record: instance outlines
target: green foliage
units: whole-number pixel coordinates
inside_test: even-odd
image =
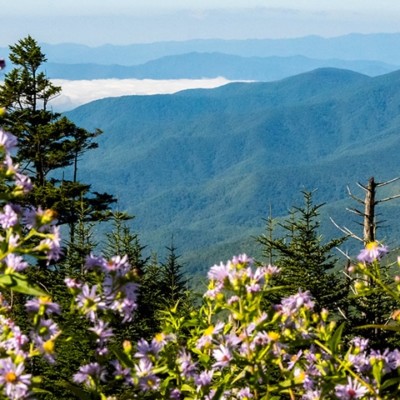
[[[93,184],[110,193],[118,193],[119,207],[136,216],[135,223],[143,241],[161,254],[172,231],[179,244],[183,263],[191,275],[205,272],[204,267],[226,258],[238,250],[257,256],[251,237],[260,235],[263,229],[261,217],[269,203],[275,218],[286,218],[288,209],[296,202],[297,193],[305,188],[318,188],[318,201],[327,205],[321,212],[321,234],[328,239],[337,237],[337,230],[329,220],[330,215],[339,224],[356,231],[356,223],[342,211],[351,206],[345,184],[368,179],[373,174],[381,180],[398,175],[397,157],[400,147],[398,132],[400,96],[398,90],[400,73],[371,78],[343,70],[323,69],[276,82],[237,83],[210,90],[190,90],[171,95],[128,96],[100,100],[80,107],[66,114],[73,121],[89,130],[99,126],[105,133],[99,139],[99,151],[85,154],[81,172],[91,177]],[[381,210],[384,220],[396,219],[396,208],[384,204]],[[396,224],[386,224],[384,237],[398,237],[399,229]],[[355,252],[357,247],[349,241],[346,245],[346,252]],[[397,183],[392,190],[399,192]]]
[[[184,301],[188,299],[188,280],[185,276],[182,266],[179,261],[180,256],[176,254],[176,248],[172,242],[168,248],[167,259],[161,266],[161,292],[166,308],[171,308],[178,302]]]
[[[287,295],[295,293],[300,289],[304,291],[309,290],[316,302],[317,309],[328,309],[335,312],[344,305],[343,301],[347,296],[345,281],[334,270],[339,260],[333,257],[332,252],[335,248],[344,242],[345,238],[333,239],[324,244],[319,232],[320,225],[319,216],[319,211],[323,204],[315,205],[312,198],[312,192],[303,192],[304,200],[304,206],[294,208],[289,219],[280,224],[285,233],[283,237],[274,238],[271,228],[272,220],[268,221],[266,234],[257,238],[263,249],[264,257],[283,270],[278,280],[278,284],[286,287],[281,295]]]
[[[62,215],[61,223],[75,224],[77,218],[76,211],[81,201],[85,201],[90,207],[88,216],[96,220],[103,218],[109,206],[115,199],[111,196],[90,191],[90,185],[86,185],[77,181],[77,166],[78,160],[86,151],[96,148],[98,144],[93,141],[102,132],[96,128],[92,133],[76,126],[73,122],[57,113],[52,112],[49,103],[60,93],[61,88],[54,85],[40,69],[46,58],[37,42],[29,35],[10,48],[10,59],[16,67],[5,76],[4,82],[0,87],[0,105],[6,108],[7,112],[4,118],[3,125],[18,138],[18,148],[17,159],[25,170],[29,171],[35,184],[35,188],[27,201],[32,204],[52,209]],[[63,169],[72,165],[73,173],[72,179],[55,178],[56,172]]]

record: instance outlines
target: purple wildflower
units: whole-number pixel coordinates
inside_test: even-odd
[[[169,399],[170,398],[172,400],[181,400],[182,396],[181,392],[180,390],[175,388],[176,389],[173,389],[170,393]]]
[[[219,367],[223,367],[221,368],[228,366],[233,357],[230,347],[221,344],[217,349],[213,350],[213,355],[216,360],[216,361],[213,365],[214,368]]]
[[[181,350],[177,359],[177,361],[180,367],[180,369],[183,375],[187,378],[193,377],[195,375],[196,369],[196,364],[192,359],[191,355],[184,350]]]
[[[10,253],[4,258],[4,262],[6,265],[6,274],[8,271],[8,273],[16,271],[18,272],[23,270],[27,268],[28,267],[28,263],[23,259],[23,257],[13,254],[15,253]]]
[[[125,257],[115,256],[113,257],[108,261],[102,264],[103,270],[107,273],[111,273],[116,272],[118,275],[123,276],[129,271],[130,267],[127,255],[123,256]]]
[[[24,334],[23,334],[18,326],[12,326],[9,328],[12,333],[12,336],[7,339],[0,342],[0,347],[5,348],[3,349],[14,351],[20,353],[25,344],[27,344],[29,341],[28,337]]]
[[[97,267],[103,268],[103,267],[106,262],[106,261],[103,257],[99,257],[92,254],[90,254],[86,259],[85,264],[85,268],[89,270],[94,269]]]
[[[7,152],[8,152],[17,146],[17,137],[8,132],[5,132],[1,127],[0,129],[0,146],[4,147]]]
[[[95,362],[84,365],[80,367],[78,372],[73,377],[73,381],[76,383],[82,383],[90,387],[94,387],[101,381],[105,381],[106,373],[103,367]]]
[[[194,378],[195,383],[197,387],[197,390],[199,390],[203,387],[208,386],[211,382],[213,375],[213,370],[209,370],[211,371],[202,371],[198,376],[197,374]]]
[[[153,339],[151,343],[148,342],[144,339],[140,339],[137,344],[137,352],[135,353],[135,357],[140,358],[149,359],[149,356],[157,356],[161,350],[163,346],[163,344],[157,340]]]
[[[345,385],[336,385],[335,389],[335,393],[338,399],[345,400],[349,400],[361,398],[368,393],[368,389],[360,384],[359,382],[353,381],[351,377],[348,377],[348,383]]]
[[[160,378],[153,374],[143,377],[139,378],[139,386],[142,391],[147,391],[156,390],[159,388],[160,382]]]
[[[152,374],[153,368],[153,363],[147,358],[142,358],[139,360],[139,364],[135,365],[135,370],[138,377],[144,377]]]
[[[41,297],[30,300],[26,302],[25,306],[28,312],[38,313],[38,311],[41,315],[46,314],[50,314],[54,313],[56,314],[60,314],[60,306],[56,303],[52,302],[50,297],[48,296],[41,296]]]
[[[208,278],[211,280],[215,280],[220,282],[224,282],[225,279],[229,277],[230,272],[229,267],[229,265],[226,265],[221,262],[220,265],[215,265],[211,267],[208,273]]]
[[[253,263],[253,259],[249,257],[245,254],[242,254],[238,256],[234,256],[232,259],[232,263],[233,265],[242,264],[251,264]]]
[[[368,344],[369,340],[361,337],[354,337],[351,341],[350,343],[354,346],[360,351],[364,351],[368,348]]]
[[[9,358],[4,359],[0,359],[0,385],[4,386],[4,391],[6,395],[9,399],[22,399],[28,396],[29,392],[29,386],[31,382],[31,374],[23,374],[24,370],[24,365],[21,363],[17,365]]]
[[[64,279],[65,285],[66,283],[67,288],[72,289],[80,289],[82,286],[83,285],[74,278],[70,278],[68,277]]]
[[[82,288],[82,292],[76,296],[76,301],[81,310],[91,321],[95,321],[97,318],[96,314],[99,310],[103,310],[105,308],[105,304],[97,293],[97,285],[95,285],[91,288],[85,283]]]
[[[283,299],[281,302],[281,309],[284,314],[290,316],[300,310],[300,308],[304,307],[308,309],[313,309],[315,303],[311,300],[310,291],[302,292],[300,289],[299,292],[296,294]]]
[[[129,385],[133,384],[133,380],[131,376],[131,369],[127,367],[125,368],[122,366],[118,360],[114,360],[110,362],[113,366],[115,370],[114,372],[114,376],[118,379],[122,379],[124,383],[125,384]]]
[[[7,204],[6,204],[3,209],[3,213],[0,213],[0,224],[3,229],[7,229],[14,226],[18,223],[18,216],[11,205]]]
[[[359,261],[367,263],[371,263],[382,258],[387,252],[388,254],[388,249],[386,246],[380,245],[378,242],[374,241],[367,244],[357,257]]]
[[[238,397],[239,399],[243,399],[248,400],[246,399],[254,398],[254,395],[253,395],[248,387],[241,389],[238,393]]]
[[[15,182],[18,188],[22,189],[22,192],[25,194],[31,191],[33,187],[33,185],[30,178],[29,177],[25,175],[20,173],[16,173],[15,176]]]

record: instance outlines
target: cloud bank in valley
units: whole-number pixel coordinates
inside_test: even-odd
[[[51,81],[56,85],[62,87],[61,95],[54,99],[51,103],[55,111],[68,111],[80,105],[99,99],[110,97],[117,97],[127,95],[142,95],[165,94],[175,93],[181,90],[199,88],[214,88],[232,82],[222,77],[211,79],[195,79],[159,80],[145,79],[141,80],[133,79],[109,79],[87,80],[62,80],[56,79]]]

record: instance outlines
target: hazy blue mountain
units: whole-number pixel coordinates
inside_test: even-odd
[[[43,44],[43,49],[49,60],[62,63],[83,63],[131,65],[139,64],[165,56],[183,54],[194,52],[217,52],[248,57],[289,56],[303,55],[307,57],[319,59],[374,60],[396,65],[400,65],[400,55],[397,50],[400,46],[400,33],[388,34],[353,34],[330,38],[324,38],[317,36],[310,36],[290,39],[240,40],[199,40],[168,42],[162,42],[143,44],[135,44],[124,46],[106,45],[93,48],[80,45],[69,44],[55,45]]]
[[[400,149],[400,71],[373,78],[355,72],[330,68],[317,70],[272,83],[237,83],[211,90],[188,90],[173,95],[129,96],[95,101],[67,113],[70,118],[86,128],[100,127],[105,133],[99,138],[100,148],[85,155],[80,173],[95,184],[96,190],[106,190],[119,198],[119,208],[136,215],[135,226],[148,246],[159,251],[170,242],[171,234],[190,267],[198,271],[235,253],[254,250],[254,243],[248,238],[263,232],[264,219],[271,209],[274,216],[284,216],[292,205],[301,203],[300,190],[318,189],[315,201],[328,203],[327,213],[348,226],[354,218],[344,210],[349,204],[346,185],[355,186],[356,181],[365,182],[373,174],[380,181],[398,176],[400,171],[399,153]],[[383,212],[387,219],[399,212],[394,203]],[[325,233],[340,235],[327,219],[324,223]],[[399,230],[393,217],[390,232]],[[400,191],[399,184],[389,189]]]
[[[352,70],[372,76],[384,74],[398,69],[399,67],[376,61],[359,60],[354,61],[333,59],[329,60],[322,60],[312,59],[302,56],[280,57],[244,57],[218,53],[188,53],[190,54],[168,56],[139,65],[133,66],[88,64],[68,64],[46,63],[45,68],[48,75],[53,78],[74,80],[83,79],[100,79],[115,78],[124,79],[129,78],[146,79],[193,79],[223,77],[232,80],[242,80],[273,81],[321,67],[332,67]]]
[[[128,66],[137,65],[166,56],[187,54],[192,52],[207,53],[215,52],[246,57],[268,57],[272,56],[287,57],[302,55],[309,58],[320,59],[361,60],[372,60],[400,66],[400,55],[397,50],[400,46],[400,33],[382,33],[380,34],[352,34],[330,38],[325,38],[318,36],[310,36],[288,39],[259,39],[237,40],[204,39],[184,41],[173,41],[124,45],[106,45],[94,47],[71,43],[55,44],[41,43],[41,46],[49,61],[56,63],[79,64],[85,63],[109,65],[123,65]],[[9,49],[4,47],[0,49],[1,57],[6,57]]]

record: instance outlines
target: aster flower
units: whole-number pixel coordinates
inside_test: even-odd
[[[95,325],[94,327],[88,329],[91,331],[97,336],[96,342],[98,345],[97,350],[98,354],[103,355],[107,353],[108,351],[107,347],[105,346],[109,339],[110,338],[114,336],[113,331],[111,327],[110,329],[108,324],[102,320],[98,320]]]
[[[96,256],[91,253],[90,255],[86,257],[85,264],[85,268],[89,270],[95,269],[97,267],[103,268],[104,265],[107,261],[102,257]]]
[[[6,204],[3,209],[3,211],[0,215],[0,224],[3,229],[7,229],[14,226],[18,223],[18,215],[10,204]]]
[[[41,296],[41,297],[30,300],[26,302],[25,306],[28,312],[37,313],[39,312],[41,315],[46,314],[50,314],[54,313],[56,314],[60,314],[60,306],[56,303],[52,302],[50,297],[48,296]]]
[[[220,367],[224,367],[228,366],[233,357],[230,347],[221,344],[217,349],[213,350],[213,355],[216,361],[213,365],[214,368]]]
[[[196,364],[192,359],[191,355],[184,350],[181,350],[177,359],[177,362],[183,375],[187,378],[193,377],[195,375],[196,371]]]
[[[33,186],[33,185],[30,178],[27,176],[23,174],[17,172],[15,175],[15,182],[18,189],[21,190],[23,194],[29,193],[32,190]]]
[[[15,271],[19,272],[27,268],[28,267],[28,263],[20,256],[13,253],[9,253],[3,260],[6,266],[6,273],[11,273]]]
[[[149,356],[157,356],[164,345],[159,341],[153,339],[151,343],[148,342],[144,339],[140,339],[137,344],[137,351],[135,354],[135,358],[140,358],[149,359]]]
[[[5,395],[10,399],[22,399],[27,397],[29,393],[29,388],[31,381],[31,374],[23,374],[24,370],[24,365],[21,363],[17,365],[9,358],[5,359],[0,359],[0,385],[3,385]]]
[[[311,296],[309,291],[303,292],[301,290],[296,294],[283,299],[281,302],[281,309],[284,315],[290,316],[299,311],[303,307],[310,309],[313,309],[315,303],[311,300]]]
[[[360,383],[354,380],[350,377],[348,377],[348,382],[346,385],[340,384],[342,385],[336,385],[335,389],[335,393],[338,399],[345,400],[349,400],[362,398],[363,397],[368,393],[368,389],[360,384]]]
[[[105,381],[106,373],[105,369],[97,363],[93,362],[80,367],[78,372],[73,377],[73,381],[76,383],[82,383],[87,386],[91,387],[95,387],[100,381]]]
[[[122,322],[124,323],[132,320],[134,315],[134,312],[137,308],[137,304],[135,300],[125,297],[125,298],[114,300],[110,306],[110,309],[119,312],[119,313],[123,318]]]
[[[97,285],[95,285],[91,288],[85,283],[82,288],[82,292],[76,296],[76,301],[81,310],[91,321],[96,321],[97,317],[96,313],[100,310],[105,309],[105,303],[97,293]]]
[[[103,269],[104,272],[108,273],[112,273],[114,272],[121,276],[123,276],[129,271],[130,267],[127,255],[123,256],[124,257],[116,256],[112,257],[109,261],[107,261],[101,265]]]
[[[7,328],[9,329],[11,334],[11,338],[9,334],[7,339],[0,342],[0,347],[9,351],[15,352],[21,354],[23,354],[23,349],[24,347],[29,341],[28,337],[24,334],[22,333],[21,329],[17,326],[11,326]]]
[[[52,337],[46,340],[39,336],[35,336],[33,332],[32,334],[34,343],[37,351],[44,356],[44,357],[50,364],[54,364],[55,362],[55,341],[56,337]]]
[[[133,380],[131,376],[131,369],[127,367],[126,368],[122,366],[118,360],[114,360],[110,362],[112,363],[111,364],[114,368],[114,376],[118,379],[122,379],[124,384],[130,385],[133,384]]]
[[[153,363],[147,358],[141,358],[138,364],[134,366],[136,374],[139,377],[144,377],[152,374],[153,372]]]
[[[199,375],[195,375],[194,380],[195,383],[197,387],[197,390],[199,390],[203,387],[208,386],[211,382],[213,375],[213,370],[209,370],[211,371],[202,371]]]
[[[139,379],[139,386],[142,391],[153,391],[158,389],[160,384],[160,378],[153,374],[148,375]]]
[[[238,398],[240,399],[247,400],[255,397],[254,396],[254,395],[251,393],[250,388],[247,387],[242,389],[238,392]]]
[[[58,325],[51,319],[45,319],[41,318],[39,322],[38,328],[38,332],[42,338],[48,339],[59,335],[60,331]]]
[[[8,152],[17,146],[17,137],[12,134],[3,130],[4,129],[0,128],[0,146],[1,146]]]
[[[221,282],[222,282],[228,277],[230,273],[230,269],[228,264],[226,265],[221,262],[220,265],[215,265],[211,267],[208,273],[208,278],[211,280],[215,280]]]
[[[182,396],[182,394],[180,390],[175,388],[176,389],[171,390],[169,398],[172,400],[181,400]]]
[[[388,250],[387,246],[380,245],[377,241],[374,241],[367,244],[357,257],[358,260],[365,263],[371,263],[382,258],[387,252],[388,254]]]
[[[238,256],[234,256],[232,259],[232,263],[233,265],[244,264],[251,264],[253,263],[253,259],[249,257],[245,254],[242,254]]]
[[[66,284],[67,288],[72,289],[80,289],[82,286],[83,285],[74,278],[70,278],[68,277],[64,279],[64,283]]]

